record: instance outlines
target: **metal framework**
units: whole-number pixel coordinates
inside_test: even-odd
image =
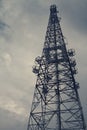
[[[78,91],[79,85],[80,84],[75,81],[75,74],[77,73],[77,69],[75,68],[76,64],[76,60],[72,57],[75,55],[75,51],[73,49],[67,50],[66,47],[64,36],[63,36],[60,24],[60,19],[57,15],[58,11],[57,10],[56,5],[51,5],[50,10],[50,15],[46,34],[43,51],[41,57],[38,56],[35,60],[35,66],[33,67],[33,71],[37,76],[37,80],[36,82],[34,95],[30,114],[29,119],[28,126],[27,130],[86,130],[86,127],[82,110],[81,102],[80,101]]]

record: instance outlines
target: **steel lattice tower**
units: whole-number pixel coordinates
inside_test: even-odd
[[[74,58],[73,57],[75,54],[74,50],[72,49],[67,50],[63,34],[61,28],[60,23],[60,19],[57,15],[58,11],[57,10],[56,5],[51,5],[50,10],[50,15],[46,34],[42,56],[35,59],[35,66],[33,67],[33,71],[37,76],[37,80],[36,82],[34,95],[30,114],[27,130],[86,130],[86,127],[83,114],[81,103],[79,97],[78,91],[79,85],[75,80],[75,75],[77,71],[75,67],[76,66],[76,62]]]

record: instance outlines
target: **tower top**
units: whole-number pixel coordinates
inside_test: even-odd
[[[50,8],[50,13],[53,14],[57,13],[58,11],[57,10],[57,6],[55,5],[51,5]]]

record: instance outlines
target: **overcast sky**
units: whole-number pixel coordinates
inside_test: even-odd
[[[87,87],[87,0],[0,0],[0,130],[26,130],[27,128],[27,124],[33,96],[36,77],[32,72],[32,67],[34,63],[34,59],[39,55],[41,55],[45,37],[45,34],[48,22],[49,14],[49,9],[51,4],[56,4],[60,13],[59,12],[59,16],[63,19],[61,21],[61,25],[63,33],[66,38],[66,42],[68,42],[67,48],[75,48],[76,52],[76,54],[75,59],[76,57],[78,71],[77,80],[80,84],[80,88],[79,92],[81,101],[83,107],[85,118],[87,123]]]

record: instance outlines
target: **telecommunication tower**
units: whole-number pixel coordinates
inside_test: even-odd
[[[75,55],[75,51],[72,49],[67,50],[64,37],[61,28],[60,23],[60,19],[57,15],[58,11],[56,5],[51,5],[50,8],[50,15],[46,33],[44,45],[41,58],[38,56],[35,60],[35,65],[33,68],[33,72],[37,75],[37,79],[35,87],[34,95],[31,108],[27,130],[86,130],[86,127],[84,118],[81,104],[78,92],[79,87],[79,83],[76,82],[75,78],[75,74],[77,74],[76,63],[75,59],[72,57]]]

